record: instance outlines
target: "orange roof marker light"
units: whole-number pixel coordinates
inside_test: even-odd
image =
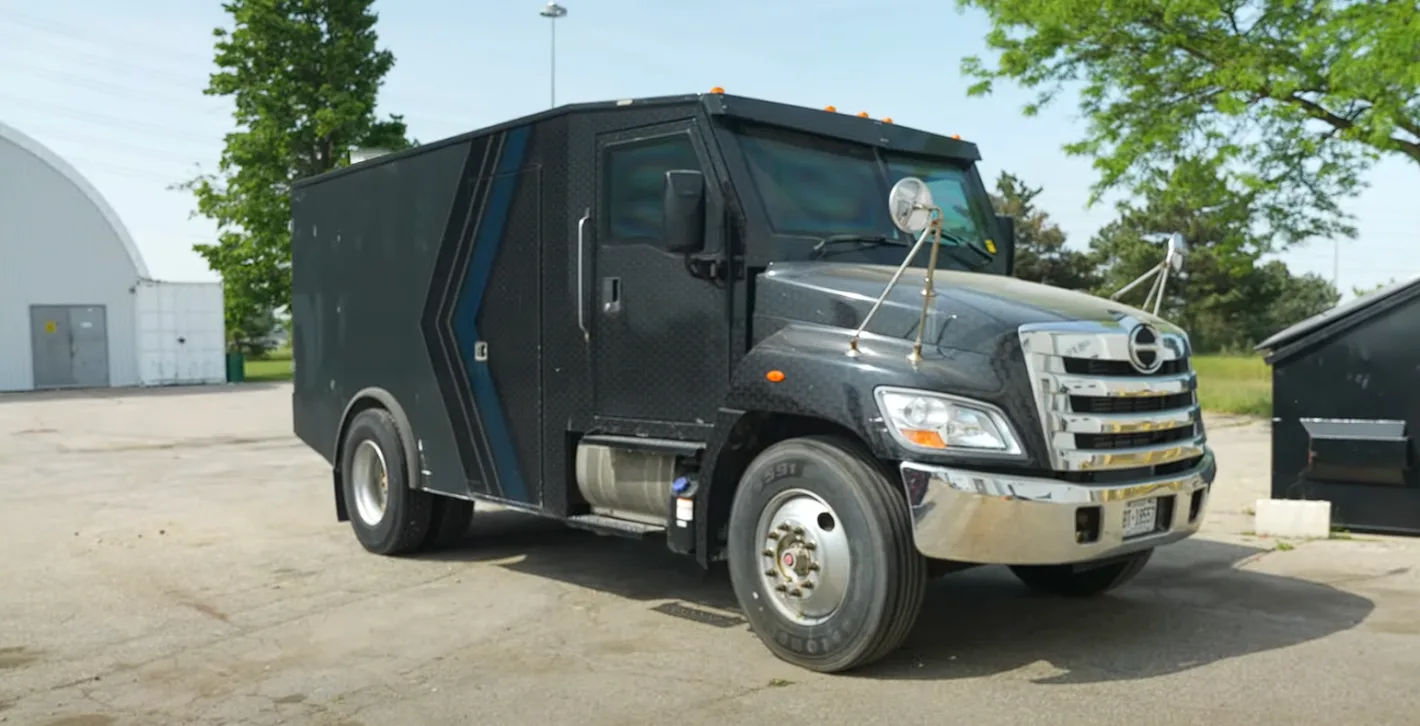
[[[715,86],[710,89],[709,93],[714,94],[721,95],[725,93],[724,87]]]
[[[830,112],[837,112],[836,106],[830,105],[824,108],[825,111]]]
[[[883,117],[882,122],[886,124],[892,124],[894,120],[890,117]]]
[[[961,140],[961,136],[959,134],[955,134],[951,137],[956,140]]]
[[[862,111],[857,114],[858,117],[863,118],[869,118],[869,114],[865,111]]]
[[[782,382],[785,378],[785,374],[781,371],[776,369],[768,371],[765,376],[768,381],[777,383],[778,382]]]

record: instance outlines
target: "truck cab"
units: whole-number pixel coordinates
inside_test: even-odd
[[[898,647],[916,620],[928,575],[978,565],[1008,565],[1027,586],[1065,596],[1096,595],[1123,584],[1143,567],[1153,549],[1192,535],[1201,523],[1215,470],[1198,407],[1186,333],[1154,315],[1116,302],[1012,278],[1015,227],[993,211],[972,143],[879,120],[716,92],[563,107],[304,180],[293,190],[293,409],[296,434],[330,463],[336,514],[372,553],[399,554],[449,543],[468,526],[475,501],[499,504],[605,534],[654,539],[706,566],[723,561],[747,620],[771,652],[803,667],[834,673],[875,661]]]

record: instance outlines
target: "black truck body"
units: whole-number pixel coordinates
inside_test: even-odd
[[[993,215],[971,143],[881,121],[714,93],[569,106],[382,157],[299,182],[293,190],[294,429],[331,464],[338,518],[349,519],[368,550],[390,554],[426,545],[467,525],[471,501],[491,501],[604,533],[660,537],[705,565],[725,558],[752,625],[776,654],[811,668],[842,671],[890,652],[916,614],[927,565],[1009,564],[1033,587],[1076,594],[1104,591],[1136,573],[1152,549],[1196,532],[1215,470],[1198,411],[1185,333],[1135,308],[1012,278],[1012,220]],[[904,176],[924,177],[951,198],[940,206],[962,244],[943,248],[933,297],[924,314],[921,266],[886,293],[852,354],[848,344],[913,242],[893,228],[886,202],[891,185]],[[774,613],[755,603],[755,586],[806,599],[828,589],[832,546],[884,572],[833,605],[848,621]],[[760,501],[741,491],[749,480],[769,498],[784,477],[800,482],[844,527],[805,534],[799,518],[749,536]],[[885,411],[891,404],[946,411],[964,441],[988,427],[1002,444],[997,449],[914,443],[921,434]],[[354,517],[359,477],[375,473],[382,520]],[[1122,535],[1117,518],[1135,499],[1149,504],[1148,531]],[[761,535],[768,585],[752,580]],[[920,327],[922,359],[909,359]]]

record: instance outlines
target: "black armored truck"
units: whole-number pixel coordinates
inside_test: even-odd
[[[303,179],[292,190],[294,433],[330,463],[336,513],[369,552],[394,555],[453,543],[467,530],[475,501],[494,503],[604,534],[655,539],[707,566],[724,561],[743,613],[766,646],[784,660],[822,672],[844,671],[888,655],[903,641],[918,616],[928,576],[976,565],[1007,565],[1029,587],[1068,597],[1102,593],[1132,578],[1156,548],[1190,536],[1200,527],[1215,469],[1198,407],[1186,333],[1162,319],[1125,304],[1015,279],[1013,219],[995,215],[971,143],[867,117],[730,95],[711,93],[566,106]]]

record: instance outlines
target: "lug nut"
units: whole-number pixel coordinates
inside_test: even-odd
[[[812,582],[805,582],[801,584],[802,588],[807,590],[809,589],[813,589],[814,586]]]
[[[806,531],[801,527],[794,527],[792,531],[797,535],[803,535]]]
[[[782,523],[778,525],[778,529],[786,532],[791,531],[792,528],[791,525],[787,523]]]
[[[762,552],[763,556],[771,557],[775,555],[774,550],[766,548]]]
[[[768,569],[764,571],[764,576],[774,577],[778,573],[773,569]]]
[[[812,572],[816,572],[820,570],[820,566],[816,563],[810,563],[807,567],[808,571]]]
[[[816,544],[812,542],[803,542],[802,545],[804,548],[811,551],[816,549]]]
[[[776,591],[783,592],[787,591],[787,586],[783,584],[779,584],[775,586]]]
[[[775,531],[768,532],[768,538],[772,540],[778,540],[781,536],[779,532]]]
[[[798,587],[789,592],[789,595],[793,597],[802,597],[802,591]]]

